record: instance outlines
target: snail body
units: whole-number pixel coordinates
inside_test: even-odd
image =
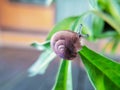
[[[64,59],[70,60],[74,60],[72,59],[76,58],[77,54],[77,52],[82,46],[80,42],[81,38],[79,34],[75,32],[73,32],[69,30],[62,30],[64,31],[60,31],[54,34],[51,39],[51,46],[54,52],[60,57]]]

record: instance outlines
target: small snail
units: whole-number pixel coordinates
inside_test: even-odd
[[[77,52],[82,46],[80,40],[81,42],[81,38],[82,36],[80,32],[78,33],[68,30],[64,30],[60,31],[54,34],[51,39],[51,46],[54,52],[60,57],[64,59],[70,60],[74,60],[72,59],[76,58],[77,54]],[[82,25],[81,23],[80,28]]]

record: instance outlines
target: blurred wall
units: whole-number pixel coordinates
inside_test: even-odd
[[[56,0],[56,10],[57,8],[56,13],[56,21],[58,22],[65,18],[72,16],[77,16],[83,14],[83,13],[88,11],[90,9],[89,2],[88,0]]]
[[[49,7],[41,6],[33,4],[34,5],[30,4],[26,4],[16,3],[9,2],[9,0],[1,0],[1,4],[0,6],[1,10],[0,14],[1,12],[1,22],[0,22],[2,26],[9,27],[17,28],[30,29],[47,29],[51,28],[53,24],[54,12],[53,7]]]
[[[40,42],[44,41],[45,38],[48,31],[50,31],[53,26],[54,22],[54,6],[49,6],[49,7],[37,5],[35,4],[29,4],[15,3],[11,2],[8,0],[1,0],[0,5],[0,27],[2,30],[2,44],[6,45],[10,44],[14,44],[13,43],[17,45],[17,44],[21,44],[22,45],[27,44],[33,41],[40,41]],[[40,37],[40,33],[41,35],[43,37]],[[43,35],[44,34],[46,35]]]

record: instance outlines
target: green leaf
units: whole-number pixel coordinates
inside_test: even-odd
[[[32,46],[39,50],[45,50],[40,56],[35,64],[33,64],[33,66],[29,69],[30,75],[31,76],[33,76],[37,74],[43,74],[45,71],[47,67],[52,60],[56,55],[55,56],[53,52],[50,48],[50,39],[55,32],[62,30],[70,30],[72,28],[72,24],[78,19],[79,19],[80,16],[75,16],[77,17],[70,17],[66,19],[65,19],[56,25],[49,34],[47,38],[47,41],[43,43],[41,43],[35,42],[30,45]],[[54,56],[51,56],[52,55]]]
[[[89,0],[91,6],[96,9],[98,8],[97,0]]]
[[[72,75],[71,68],[71,61],[67,60],[62,60],[60,66],[59,71],[58,69],[58,74],[56,80],[56,81],[52,90],[72,90],[72,77],[71,73]]]
[[[83,46],[81,50],[78,52],[81,57],[84,64],[87,72],[92,83],[96,90],[120,90],[120,64],[109,59],[91,50],[85,46]]]
[[[96,37],[96,35],[100,35],[102,33],[104,25],[104,21],[99,17],[95,15],[93,15],[93,17],[92,28],[94,36]]]
[[[91,37],[92,33],[85,24],[84,22],[86,18],[89,14],[91,12],[87,12],[80,15],[81,16],[70,17],[63,20],[56,25],[55,26],[52,30],[48,35],[47,39],[45,40],[50,40],[53,34],[59,31],[64,30],[70,30],[75,32],[79,32],[78,31],[80,24],[84,23],[83,24],[83,31],[82,29],[83,34],[88,34],[89,36],[89,38],[91,38],[90,35]]]
[[[99,34],[96,35],[96,38],[100,38],[98,39],[102,38],[106,38],[110,37],[115,38],[115,36],[118,36],[118,33],[116,31],[112,31],[108,30],[109,31]]]
[[[120,23],[120,8],[118,3],[117,0],[109,0],[108,8],[108,12],[114,17],[114,20],[115,18],[117,22],[118,20],[119,25],[120,25],[119,21]]]
[[[110,38],[104,47],[103,46],[102,53],[105,53],[106,50],[109,45],[113,43],[113,38],[111,38],[111,40]]]
[[[115,52],[120,41],[119,39],[115,39],[113,43],[113,45],[111,51],[112,53],[116,53]]]
[[[92,6],[93,7],[98,10],[101,11],[105,11],[103,12],[107,13],[115,19],[116,19],[116,22],[117,20],[119,24],[120,20],[120,7],[118,6],[120,6],[118,1],[116,0],[90,0],[90,2]]]
[[[108,5],[106,5],[110,2],[107,0],[89,0],[92,7],[98,10],[101,10],[106,11],[104,10],[108,11]]]
[[[94,10],[92,11],[90,12],[92,12],[101,18],[114,28],[118,33],[119,35],[120,33],[120,27],[119,23],[115,21],[112,17],[109,17],[111,16],[107,14],[102,12],[103,11]]]
[[[77,32],[78,32],[80,25],[81,24],[85,23],[83,22],[86,17],[87,15],[88,17],[89,12],[85,12],[87,13],[84,13],[79,16],[78,17],[73,23],[71,26],[71,30]],[[83,26],[84,26],[84,25],[83,24]]]
[[[84,13],[79,16],[78,17],[73,23],[71,26],[71,30],[78,33],[80,28],[80,24],[84,25],[82,27],[82,32],[80,33],[84,34],[88,34],[90,36],[86,38],[89,40],[92,40],[93,39],[92,30],[90,30],[86,24],[85,20],[86,22],[87,20],[85,19],[88,19],[90,13],[89,12],[85,12],[87,13]]]
[[[34,42],[30,45],[33,47],[37,49],[43,51],[41,50],[45,50],[49,48],[50,48],[50,41],[46,41],[42,43],[36,42]]]
[[[120,35],[118,35],[118,33],[114,31],[107,31],[109,32],[102,33],[102,34],[97,36],[97,38],[105,38],[110,37],[110,38],[104,47],[103,46],[102,52],[104,53],[108,46],[111,45],[112,46],[111,50],[111,54],[115,54],[115,52],[117,48],[118,44],[119,46],[120,39]]]
[[[47,40],[51,40],[50,39],[54,33],[55,33],[62,30],[70,30],[71,28],[71,26],[76,19],[78,19],[78,16],[74,17],[70,17],[63,20],[56,25],[55,26],[52,30],[52,32],[51,30],[47,37]]]
[[[56,56],[57,55],[53,52],[51,51],[53,50],[49,49],[47,50],[46,50],[41,54],[36,62],[30,67],[28,71],[29,71],[29,76],[34,76],[38,74],[44,74],[44,73],[47,68],[49,64]]]

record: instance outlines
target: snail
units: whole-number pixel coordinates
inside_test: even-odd
[[[82,32],[77,33],[69,30],[63,30],[58,32],[57,32],[52,36],[50,44],[51,44],[51,47],[56,54],[60,57],[67,60],[72,60],[77,57],[77,55],[78,49],[79,51],[82,46],[81,42],[79,41],[81,41],[81,37],[84,36],[80,33]],[[80,28],[82,25],[83,24],[80,24]]]

